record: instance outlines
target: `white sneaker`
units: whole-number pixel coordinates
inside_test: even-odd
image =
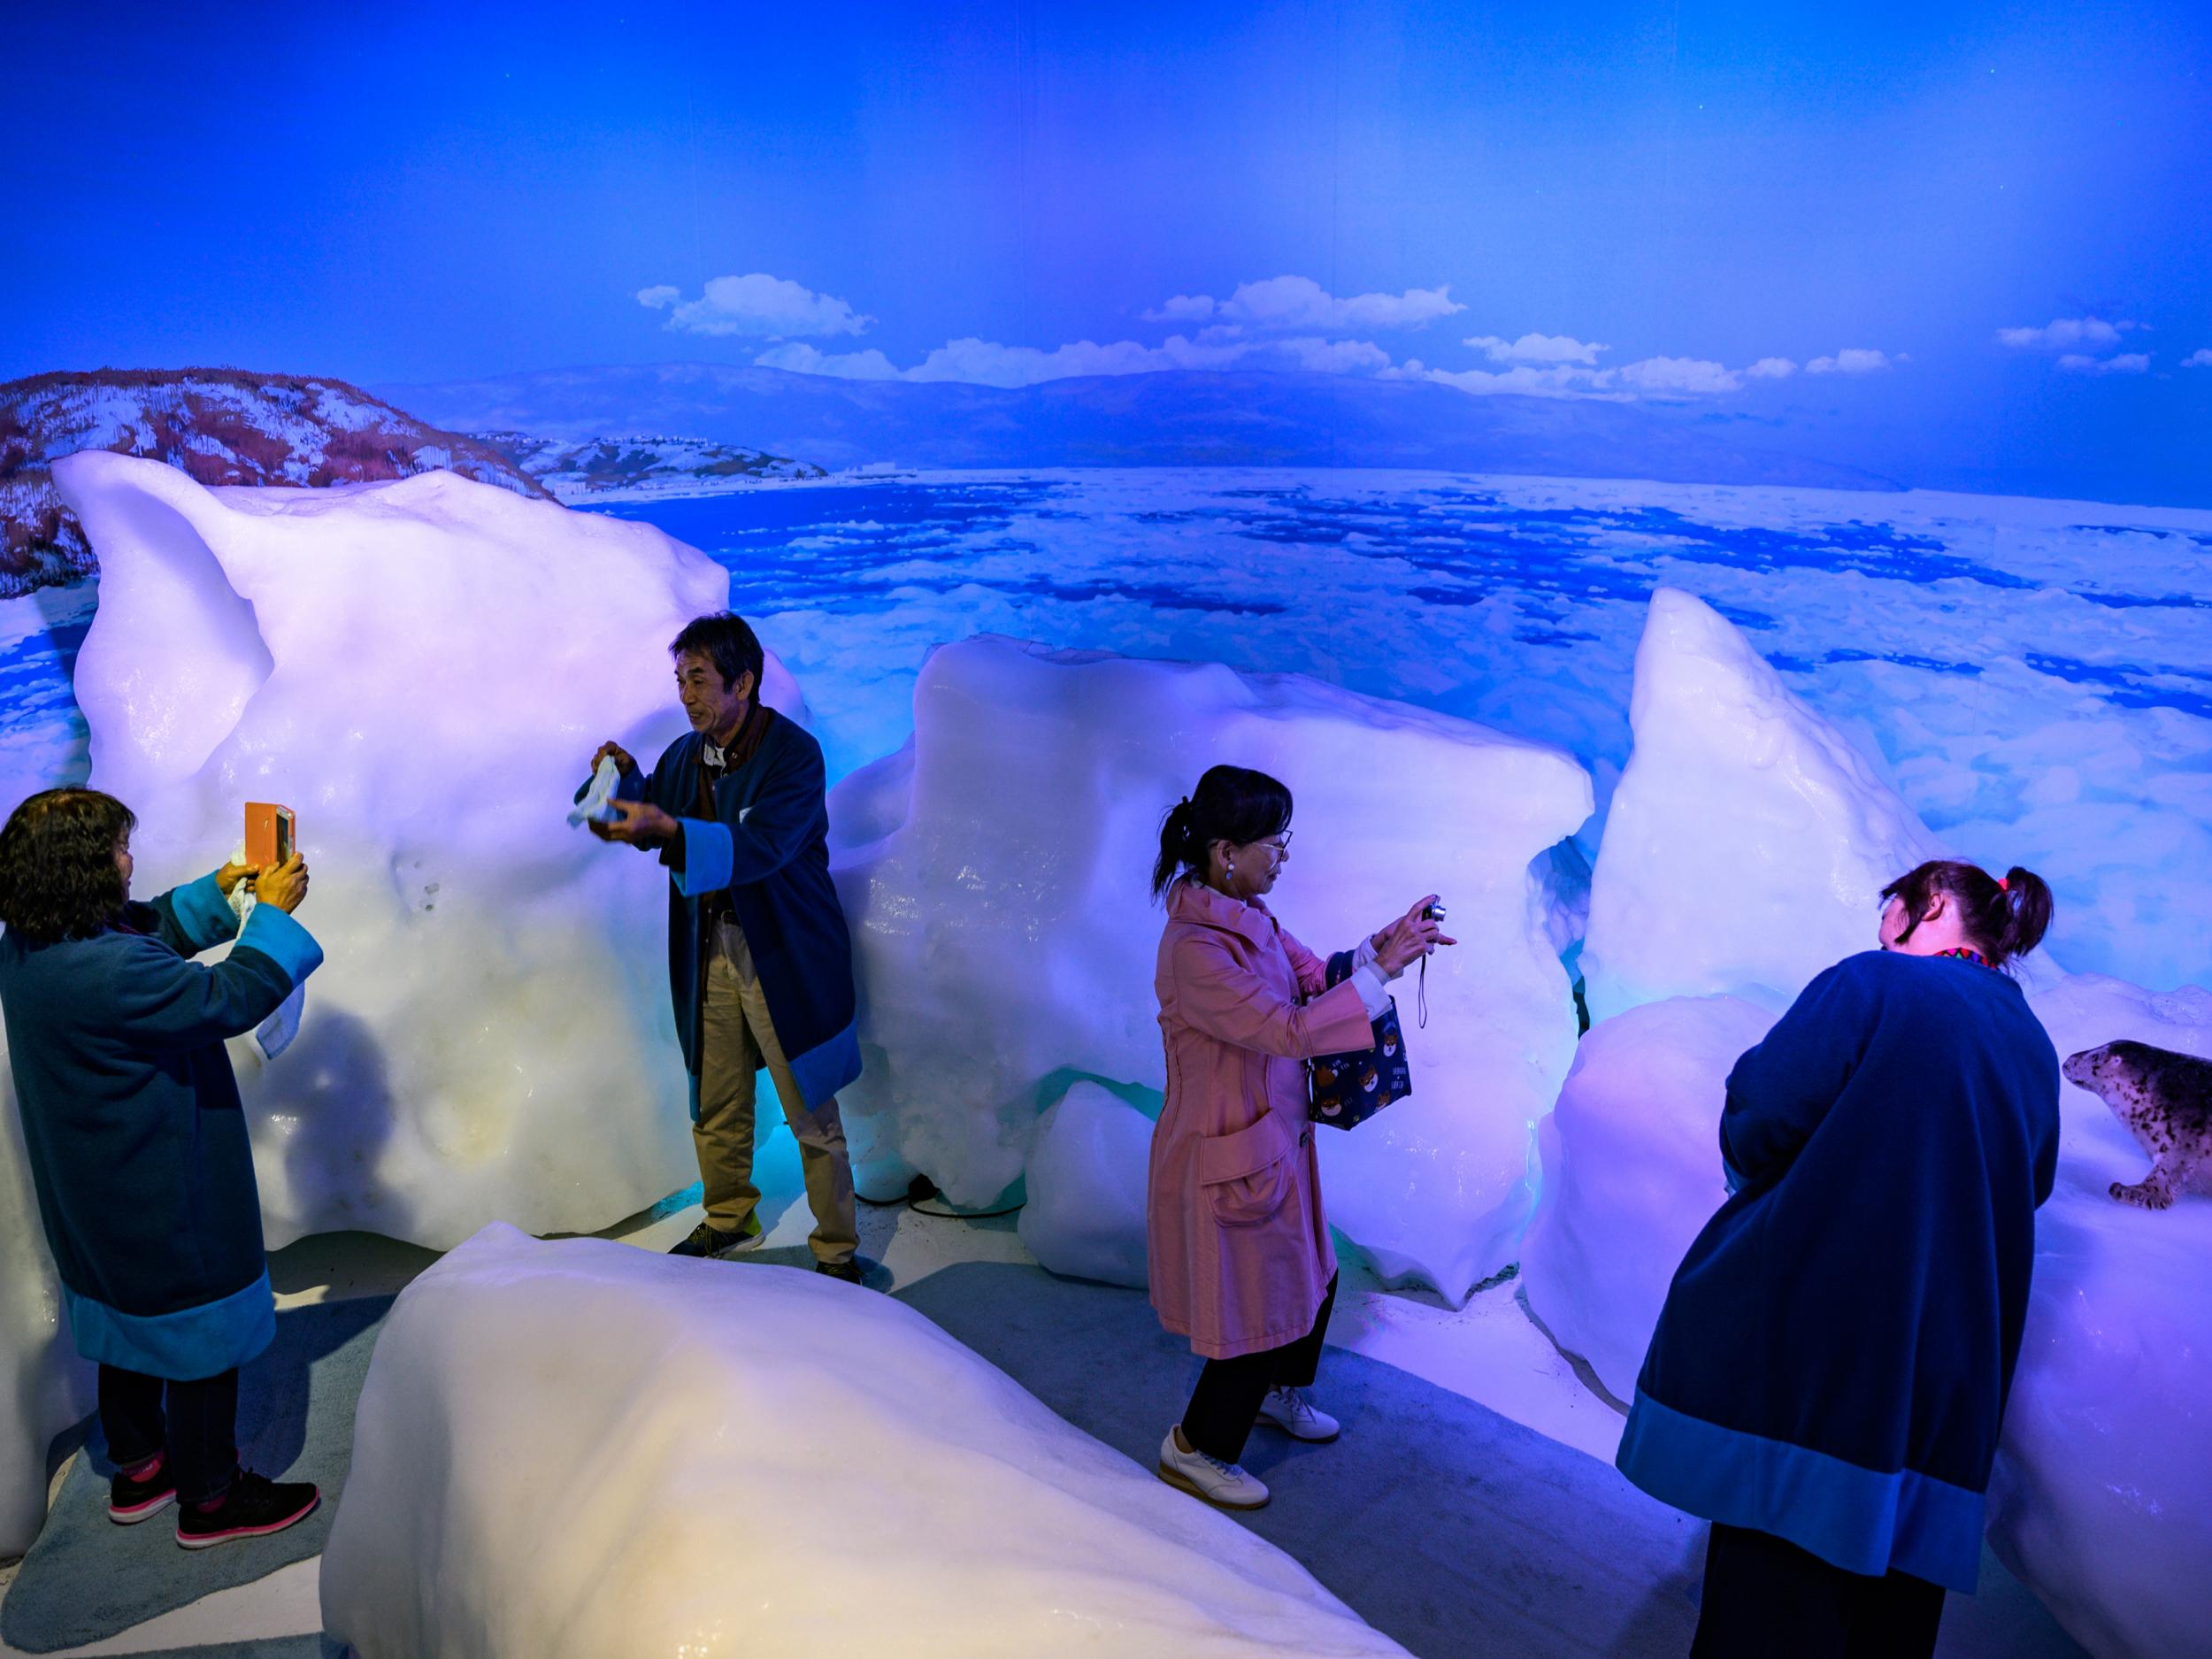
[[[1163,1444],[1157,1468],[1158,1476],[1169,1484],[1221,1509],[1239,1510],[1257,1509],[1270,1502],[1267,1486],[1238,1464],[1227,1463],[1194,1449],[1185,1450],[1179,1443],[1179,1427],[1171,1428]]]
[[[1330,1442],[1340,1437],[1340,1425],[1336,1419],[1315,1407],[1299,1388],[1279,1387],[1271,1390],[1263,1398],[1259,1412],[1259,1419],[1272,1424],[1302,1442]]]

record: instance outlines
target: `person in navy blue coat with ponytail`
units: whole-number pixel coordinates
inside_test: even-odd
[[[319,943],[290,913],[305,897],[309,874],[299,855],[266,871],[230,864],[142,904],[130,902],[132,813],[119,800],[88,788],[59,788],[31,795],[0,831],[0,1002],[30,1172],[75,1347],[98,1366],[99,1418],[112,1460],[110,1518],[130,1525],[178,1504],[177,1542],[189,1549],[279,1531],[311,1513],[319,1497],[311,1483],[279,1484],[238,1467],[234,1440],[239,1368],[268,1347],[275,1326],[249,1134],[225,1040],[255,1031],[323,959]],[[259,901],[242,926],[228,895],[250,878]],[[228,941],[230,955],[210,966],[191,958]]]
[[[1998,880],[1971,864],[1924,863],[1886,889],[1879,950],[1855,955],[1819,975],[1729,1076],[1719,1142],[1732,1194],[1695,1240],[1678,1271],[1643,1367],[1617,1461],[1651,1495],[1713,1523],[1694,1659],[1778,1654],[1901,1659],[1932,1654],[1946,1590],[1975,1590],[1989,1480],[2027,1310],[2037,1209],[2053,1190],[2058,1143],[2058,1056],[2008,967],[2042,939],[2052,913],[2047,887],[2024,869]]]

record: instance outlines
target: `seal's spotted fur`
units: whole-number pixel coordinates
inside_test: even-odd
[[[2119,1040],[2068,1057],[2062,1070],[2067,1079],[2100,1095],[2154,1161],[2150,1175],[2134,1186],[2113,1182],[2109,1189],[2115,1199],[2151,1209],[2167,1209],[2186,1183],[2203,1187],[2212,1177],[2212,1061],[2165,1050],[2138,1041]]]

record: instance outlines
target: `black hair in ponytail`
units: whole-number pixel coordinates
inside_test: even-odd
[[[1162,822],[1159,854],[1153,871],[1151,890],[1156,900],[1182,872],[1207,870],[1210,846],[1218,840],[1240,846],[1279,835],[1289,826],[1293,810],[1292,792],[1278,780],[1255,770],[1223,764],[1207,770],[1193,795],[1168,810]]]
[[[2011,867],[2001,882],[1977,865],[1961,861],[1927,861],[1882,890],[1882,900],[1903,899],[1909,920],[1900,939],[1909,938],[1939,892],[1949,895],[1958,905],[1963,930],[1994,965],[2000,967],[2037,948],[2047,930],[2055,912],[2051,891],[2040,877],[2021,867]]]

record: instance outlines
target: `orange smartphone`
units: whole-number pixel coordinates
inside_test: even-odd
[[[293,810],[280,804],[249,802],[245,807],[245,863],[267,869],[281,864],[290,857],[296,844],[296,823]]]

